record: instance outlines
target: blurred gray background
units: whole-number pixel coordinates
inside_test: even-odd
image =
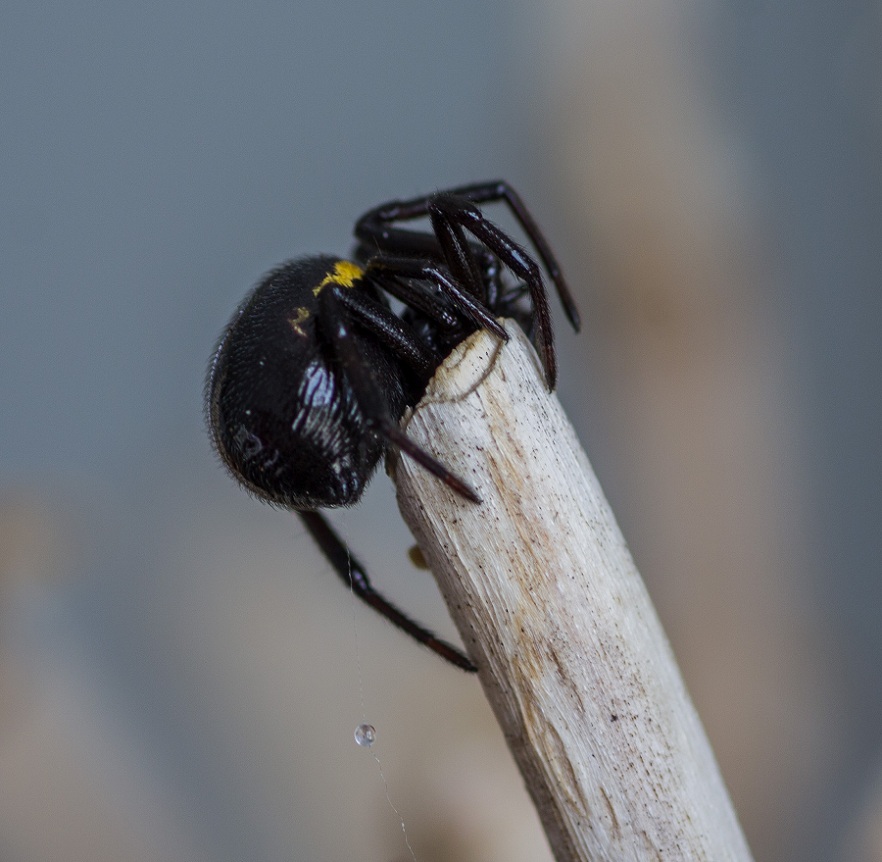
[[[561,256],[587,323],[578,339],[559,321],[562,394],[662,615],[758,860],[882,859],[882,579],[880,425],[882,210],[879,6],[863,2],[737,2],[692,8],[671,2],[425,3],[7,3],[0,9],[0,291],[0,860],[402,860],[409,855],[373,758],[351,741],[364,716],[377,726],[384,776],[420,862],[548,859],[544,840],[475,681],[456,673],[353,603],[292,517],[249,500],[221,471],[208,446],[200,409],[204,371],[216,336],[249,286],[277,261],[306,252],[346,253],[355,216],[380,201],[500,176],[518,187]],[[431,578],[412,567],[389,481],[381,473],[358,509],[333,516],[382,587],[420,618],[453,635]]]

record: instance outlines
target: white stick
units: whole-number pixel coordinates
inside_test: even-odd
[[[437,580],[541,817],[558,862],[642,860],[747,860],[751,858],[714,758],[647,593],[589,463],[555,396],[547,391],[534,351],[518,326],[506,324],[511,340],[504,345],[485,333],[475,333],[444,362],[405,427],[410,436],[475,488],[484,501],[479,506],[463,500],[407,457],[391,463],[400,508]]]

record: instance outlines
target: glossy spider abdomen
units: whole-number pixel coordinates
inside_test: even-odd
[[[217,451],[233,475],[252,493],[273,504],[299,510],[348,505],[357,501],[387,446],[367,420],[318,314],[321,288],[347,281],[347,289],[365,292],[373,302],[382,302],[368,285],[359,279],[360,268],[328,255],[289,261],[267,274],[240,306],[220,340],[211,365],[208,389],[209,422]],[[407,401],[409,376],[376,338],[357,330],[352,333],[360,356],[376,375],[389,414],[400,419]]]

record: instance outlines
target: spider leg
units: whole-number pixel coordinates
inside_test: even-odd
[[[566,282],[559,264],[541,230],[517,192],[504,179],[454,188],[444,193],[450,196],[465,199],[475,204],[492,203],[504,203],[513,215],[536,250],[554,285],[569,321],[575,330],[579,331],[581,324],[578,308]]]
[[[397,421],[392,416],[371,368],[364,363],[350,327],[350,320],[368,322],[383,321],[380,332],[371,324],[370,329],[375,336],[391,340],[386,343],[403,358],[405,353],[412,353],[414,348],[426,351],[418,339],[409,336],[406,327],[392,312],[380,305],[344,288],[329,286],[322,291],[319,298],[323,327],[345,372],[357,400],[374,430],[386,440],[438,478],[456,493],[472,502],[481,503],[480,497],[470,486],[410,439],[400,428]],[[434,371],[436,361],[429,372]]]
[[[405,365],[424,381],[430,379],[442,358],[414,335],[408,326],[384,304],[361,291],[338,288],[324,289],[320,303],[325,321],[334,320],[344,317],[356,322],[391,351]],[[377,384],[372,384],[374,389],[379,390]],[[371,281],[377,286],[386,287]]]
[[[473,323],[478,328],[487,329],[502,340],[508,340],[507,334],[496,318],[478,298],[460,289],[454,274],[454,279],[441,266],[424,260],[401,258],[391,255],[379,255],[372,258],[367,265],[365,275],[369,278],[373,277],[375,284],[410,305],[418,308],[418,302],[411,302],[417,291],[391,287],[387,285],[384,275],[432,282],[437,287],[440,293],[448,298],[457,310]]]
[[[461,650],[434,635],[431,631],[414,621],[374,589],[364,568],[319,512],[302,510],[298,514],[316,543],[338,575],[356,596],[414,639],[427,647],[450,663],[468,672],[476,672],[477,668]]]
[[[486,305],[488,298],[477,257],[482,254],[482,248],[467,241],[460,226],[449,221],[441,225],[432,224],[433,232],[397,228],[395,222],[430,216],[430,203],[435,194],[406,202],[389,202],[366,213],[356,221],[355,234],[359,242],[355,254],[360,261],[367,264],[376,256],[389,257],[394,256],[443,262],[448,266],[454,278]]]
[[[493,223],[486,219],[476,205],[463,198],[442,194],[434,197],[429,205],[433,223],[452,222],[466,229],[489,249],[518,277],[524,280],[529,288],[536,321],[537,346],[545,369],[546,379],[549,389],[554,389],[556,382],[556,358],[554,348],[553,329],[547,295],[539,268],[531,256]]]
[[[428,290],[392,273],[381,271],[380,266],[374,267],[370,260],[366,265],[366,272],[363,278],[386,293],[399,300],[411,309],[420,313],[445,329],[454,327],[461,323],[461,316],[439,295],[439,291]],[[374,261],[381,260],[381,256],[370,259]],[[392,261],[402,260],[389,256]]]
[[[383,252],[415,258],[426,258],[440,260],[442,256],[440,244],[434,234],[427,231],[420,231],[395,227],[394,222],[428,216],[428,203],[432,195],[418,199],[420,205],[415,207],[415,202],[403,202],[393,201],[372,209],[362,215],[355,224],[354,233],[358,241],[357,255],[363,259],[368,259],[374,255]]]
[[[440,249],[437,241],[429,233],[404,230],[393,226],[394,222],[410,220],[428,216],[431,202],[439,194],[466,200],[474,204],[502,203],[507,206],[536,250],[554,285],[570,322],[578,332],[580,325],[580,314],[558,263],[547,241],[521,198],[506,181],[497,180],[457,187],[443,192],[419,197],[406,201],[393,201],[366,212],[356,223],[355,234],[364,246],[417,256],[428,254],[437,257]]]
[[[435,207],[430,207],[430,218],[434,234],[438,239],[444,261],[454,278],[486,305],[488,298],[488,294],[477,259],[481,249],[468,241],[462,228],[456,221],[440,217]]]

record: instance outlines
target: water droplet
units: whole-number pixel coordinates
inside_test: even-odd
[[[355,741],[359,746],[368,748],[372,746],[376,739],[376,730],[371,724],[364,723],[355,728],[354,737]]]

